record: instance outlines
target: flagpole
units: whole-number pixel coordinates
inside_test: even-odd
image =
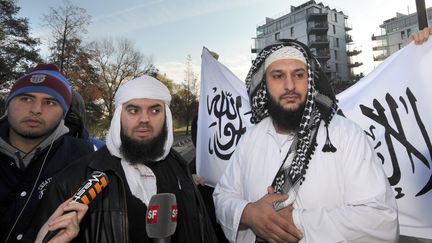
[[[425,5],[425,1],[423,0],[416,0],[417,15],[418,21],[419,30],[421,30],[427,27],[428,27],[427,15]]]

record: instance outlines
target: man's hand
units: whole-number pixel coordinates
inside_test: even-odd
[[[205,182],[204,178],[201,177],[195,174],[192,174],[192,178],[195,185],[198,186],[198,185],[205,186]]]
[[[50,231],[54,231],[58,229],[61,229],[56,236],[55,235],[48,243],[62,243],[69,242],[77,236],[79,232],[79,224],[82,219],[87,211],[88,210],[88,206],[84,204],[73,202],[72,199],[69,199],[60,205],[41,228],[38,233],[35,243],[41,243],[46,234]]]
[[[253,203],[249,203],[244,210],[241,217],[241,224],[252,229],[257,236],[269,242],[298,242],[303,236],[301,232],[296,227],[293,222],[292,215],[292,206],[288,207],[277,212],[273,207],[273,202],[279,202],[284,201],[289,197],[286,195],[282,195],[273,193],[273,189],[269,186],[268,191],[270,193]]]
[[[422,44],[423,43],[428,40],[430,34],[431,36],[432,34],[432,27],[427,27],[420,31],[415,33],[410,36],[409,41],[414,41],[416,45]]]

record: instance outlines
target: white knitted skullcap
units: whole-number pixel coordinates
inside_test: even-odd
[[[298,60],[304,63],[305,64],[307,64],[306,60],[302,52],[295,48],[290,46],[280,48],[267,57],[264,64],[264,69],[266,70],[270,64],[271,64],[276,61],[286,59],[293,59]]]

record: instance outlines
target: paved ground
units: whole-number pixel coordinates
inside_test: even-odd
[[[174,135],[174,139],[173,148],[174,149],[182,155],[186,161],[190,162],[193,159],[195,155],[195,149],[192,142],[190,135]]]

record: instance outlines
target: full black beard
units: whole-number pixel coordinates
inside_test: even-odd
[[[155,160],[159,157],[163,155],[164,151],[164,146],[167,136],[167,129],[165,123],[161,132],[158,136],[153,139],[149,141],[138,141],[135,139],[128,137],[121,129],[121,135],[120,133],[122,143],[120,147],[120,151],[123,156],[125,160],[133,164],[144,164],[148,166],[153,164]]]
[[[267,107],[269,115],[272,119],[276,126],[283,130],[288,131],[294,131],[298,130],[302,117],[305,107],[305,103],[302,103],[297,109],[293,110],[286,110],[281,106],[273,99],[269,93],[267,93],[268,103]]]

